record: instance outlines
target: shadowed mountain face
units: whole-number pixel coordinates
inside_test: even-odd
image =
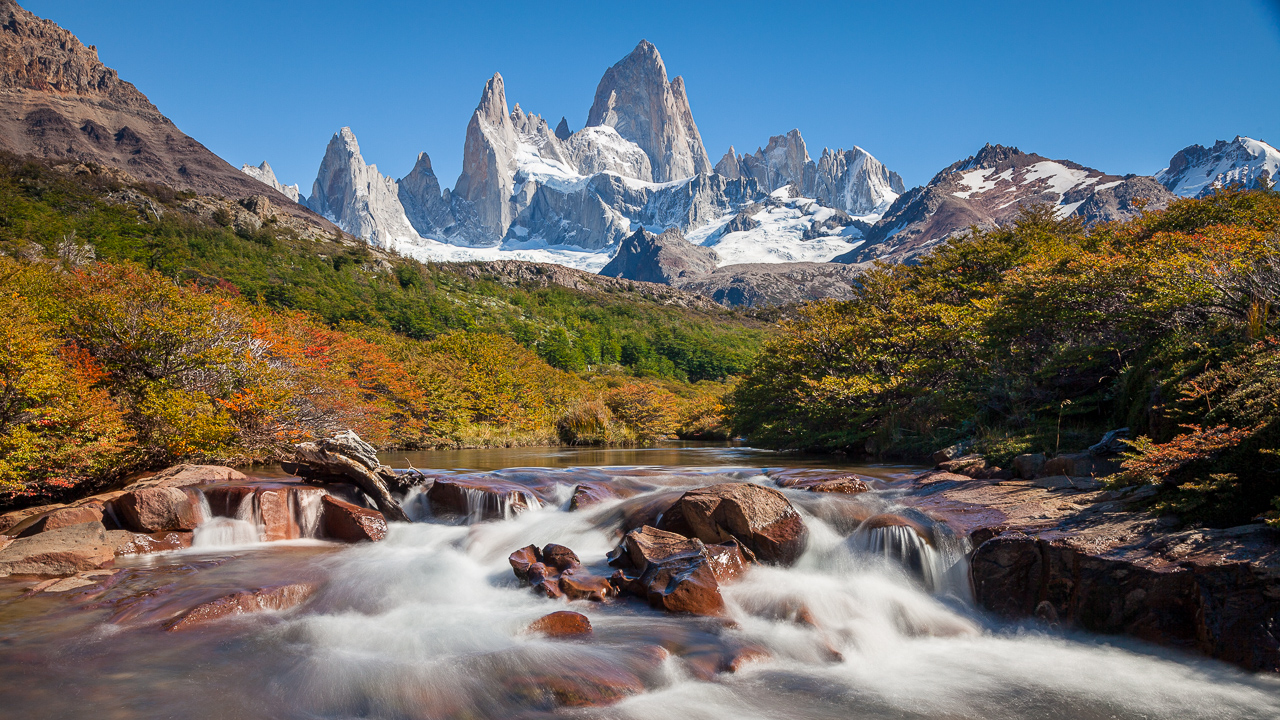
[[[1058,217],[1080,217],[1086,225],[1132,218],[1141,212],[1141,207],[1156,209],[1165,207],[1174,197],[1152,177],[1115,176],[1065,160],[1052,160],[1011,147],[987,145],[976,155],[960,161],[939,172],[926,186],[911,189],[893,203],[880,221],[865,236],[866,242],[851,252],[833,259],[837,262],[858,263],[880,260],[900,262],[914,259],[941,242],[973,226],[991,227],[1014,220],[1025,207],[1042,203],[1055,206]]]
[[[93,163],[119,168],[140,179],[206,195],[220,195],[232,198],[266,195],[285,212],[321,221],[277,190],[242,173],[177,128],[138,89],[100,61],[95,48],[84,46],[72,33],[25,10],[12,0],[0,0],[0,148],[18,154]]]

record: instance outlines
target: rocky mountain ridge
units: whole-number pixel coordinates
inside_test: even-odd
[[[1182,197],[1202,197],[1228,185],[1240,185],[1246,188],[1257,188],[1263,180],[1271,187],[1280,179],[1280,150],[1262,141],[1239,136],[1230,141],[1217,141],[1210,149],[1197,144],[1183,149],[1173,156],[1167,168],[1154,177],[1173,194]]]
[[[144,94],[100,61],[95,47],[86,47],[71,32],[20,7],[14,0],[0,0],[0,149],[19,154],[118,168],[139,179],[205,195],[223,196],[234,199],[266,195],[279,211],[316,225],[325,232],[332,232],[332,226],[297,204],[277,187],[267,186],[236,169],[177,128]]]

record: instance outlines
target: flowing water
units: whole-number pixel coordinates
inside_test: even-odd
[[[1215,663],[1113,638],[1064,635],[1045,627],[1001,625],[971,608],[966,577],[964,540],[896,505],[894,483],[908,469],[888,467],[847,468],[882,481],[874,492],[856,496],[786,491],[809,527],[809,548],[792,568],[757,567],[723,590],[732,617],[725,620],[664,615],[631,598],[604,604],[548,600],[518,586],[506,557],[520,546],[553,542],[568,546],[599,573],[608,574],[602,558],[617,542],[622,511],[649,496],[717,482],[769,482],[763,467],[832,467],[831,460],[772,455],[741,448],[689,447],[618,451],[512,450],[402,455],[383,458],[399,467],[450,468],[524,485],[541,501],[487,523],[435,518],[420,492],[404,499],[412,523],[393,525],[385,542],[348,547],[311,540],[259,544],[252,516],[210,519],[193,549],[127,560],[105,588],[23,597],[31,582],[0,581],[0,718],[533,718],[554,715],[600,718],[942,718],[950,719],[1280,718],[1280,682]],[[320,582],[320,591],[295,610],[233,618],[185,632],[164,632],[163,623],[185,608],[238,590],[292,581]],[[523,632],[535,618],[566,607],[589,615],[595,633],[589,640],[554,640]],[[571,489],[582,481],[609,481],[641,495],[569,513]],[[628,696],[604,707],[562,708],[567,682],[577,698],[624,688]],[[732,672],[716,672],[732,657],[753,659]],[[896,525],[867,518],[900,517]]]

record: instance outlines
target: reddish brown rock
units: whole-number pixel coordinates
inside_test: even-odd
[[[527,573],[527,579],[534,593],[554,599],[562,597],[564,593],[560,588],[559,580],[560,576],[556,571],[539,562],[529,566]]]
[[[155,487],[166,487],[179,488],[229,482],[240,482],[247,481],[248,477],[236,470],[225,466],[184,464],[171,467],[149,476],[141,478],[129,484],[125,490]]]
[[[508,482],[486,478],[464,477],[438,478],[426,494],[434,513],[459,516],[475,521],[498,519],[527,510],[531,504],[539,502],[535,494],[526,487]]]
[[[0,577],[12,574],[49,575],[66,576],[82,571],[98,569],[112,562],[115,556],[114,548],[107,540],[105,527],[99,522],[91,522],[44,532],[29,537],[16,539],[0,550]]]
[[[346,542],[379,541],[385,538],[387,533],[387,524],[383,515],[378,511],[360,507],[325,494],[322,500],[323,519],[321,524],[326,537]]]
[[[88,505],[79,507],[67,507],[58,509],[33,518],[13,528],[15,537],[26,537],[43,532],[85,523],[103,522],[103,509],[101,505]]]
[[[847,494],[856,494],[869,491],[871,487],[867,481],[856,474],[804,469],[773,470],[766,474],[780,487],[806,490],[814,492],[825,492]]]
[[[542,549],[541,554],[542,562],[548,566],[560,571],[563,571],[581,564],[577,555],[570,549],[564,546],[556,544],[548,544]]]
[[[707,545],[706,550],[710,566],[719,584],[724,584],[736,579],[745,572],[750,562],[754,562],[754,556],[736,541],[732,540],[728,543],[716,545]]]
[[[272,610],[278,611],[295,607],[309,598],[315,592],[315,585],[308,583],[294,583],[290,584],[235,593],[201,605],[189,611],[167,626],[167,631],[178,631],[187,630],[211,621],[233,616]]]
[[[578,510],[610,500],[630,497],[638,494],[636,490],[605,482],[590,481],[576,484],[569,506],[570,511]]]
[[[192,494],[198,491],[166,486],[147,486],[128,491],[112,502],[115,514],[126,529],[146,533],[176,530],[193,530],[200,522],[198,503]]]
[[[724,614],[725,609],[711,555],[703,542],[647,526],[628,533],[617,550],[611,554],[613,564],[625,566],[610,580],[617,588],[644,598],[653,607],[675,613],[717,616]],[[732,561],[722,557],[719,564],[726,572]]]
[[[692,490],[685,493],[658,523],[661,529],[677,532],[687,527],[689,537],[696,537],[706,543],[722,543],[735,538],[762,562],[785,565],[793,564],[802,553],[807,539],[807,531],[799,514],[778,490],[748,483],[726,483]]]
[[[906,527],[911,529],[921,538],[931,545],[936,544],[932,528],[921,522],[901,515],[889,513],[884,513],[873,516],[864,522],[861,529],[866,530],[889,527]]]
[[[546,674],[528,675],[511,678],[505,683],[507,690],[519,704],[533,708],[583,707],[608,705],[643,691],[645,686],[638,676],[622,669],[593,665],[591,666],[566,668],[561,672],[550,671]]]
[[[256,490],[255,485],[215,485],[202,489],[211,511],[215,517],[237,517],[242,504],[247,501],[251,503]]]
[[[658,519],[664,515],[684,494],[680,491],[671,491],[651,494],[624,501],[621,505],[622,523],[622,529],[624,533],[646,526],[656,526]]]
[[[595,602],[602,602],[615,595],[616,591],[607,578],[571,570],[559,576],[558,585],[563,594],[570,600],[587,600]]]
[[[123,530],[107,531],[107,540],[114,548],[115,555],[145,554],[175,550],[191,547],[194,533],[177,531],[146,534]]]
[[[530,567],[534,565],[542,562],[541,551],[534,545],[530,545],[513,552],[509,557],[509,561],[517,578],[523,581],[527,581]]]
[[[542,634],[551,637],[578,637],[591,635],[593,631],[592,626],[588,618],[580,613],[569,611],[557,611],[542,617],[532,623],[526,628],[526,632]]]
[[[726,610],[716,577],[705,555],[670,559],[662,564],[653,566],[645,574],[646,598],[650,606],[669,612],[708,616],[722,616]]]

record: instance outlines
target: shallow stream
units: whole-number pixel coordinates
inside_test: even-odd
[[[895,484],[911,467],[841,467],[880,480],[877,491],[853,496],[785,490],[805,518],[810,544],[798,564],[790,568],[757,567],[723,589],[731,618],[724,620],[665,615],[632,598],[599,604],[538,598],[517,583],[506,556],[521,546],[554,542],[571,547],[586,564],[608,576],[603,557],[619,540],[623,500],[568,512],[571,490],[580,481],[606,479],[651,494],[722,482],[773,483],[760,472],[765,467],[840,467],[829,458],[811,459],[727,447],[675,447],[644,450],[510,450],[399,454],[383,458],[395,467],[452,468],[537,487],[552,499],[509,519],[467,524],[435,518],[419,494],[405,499],[413,523],[393,525],[386,541],[350,547],[317,541],[258,543],[241,533],[223,532],[194,549],[128,560],[108,588],[22,597],[31,583],[0,580],[0,718],[530,718],[557,715],[609,718],[819,718],[952,719],[1280,718],[1280,681],[1122,639],[1062,634],[1048,627],[1001,625],[971,608],[962,542],[937,526],[933,544],[918,544],[899,527],[876,533],[857,527],[870,514],[897,510]],[[187,632],[165,632],[161,623],[182,609],[238,590],[294,581],[321,582],[319,593],[299,609],[227,619]],[[595,631],[588,640],[554,640],[523,632],[531,620],[566,607],[588,615]],[[604,692],[627,687],[628,696],[608,706],[568,708],[551,692],[563,679]],[[732,657],[747,658],[734,672],[717,672]]]

